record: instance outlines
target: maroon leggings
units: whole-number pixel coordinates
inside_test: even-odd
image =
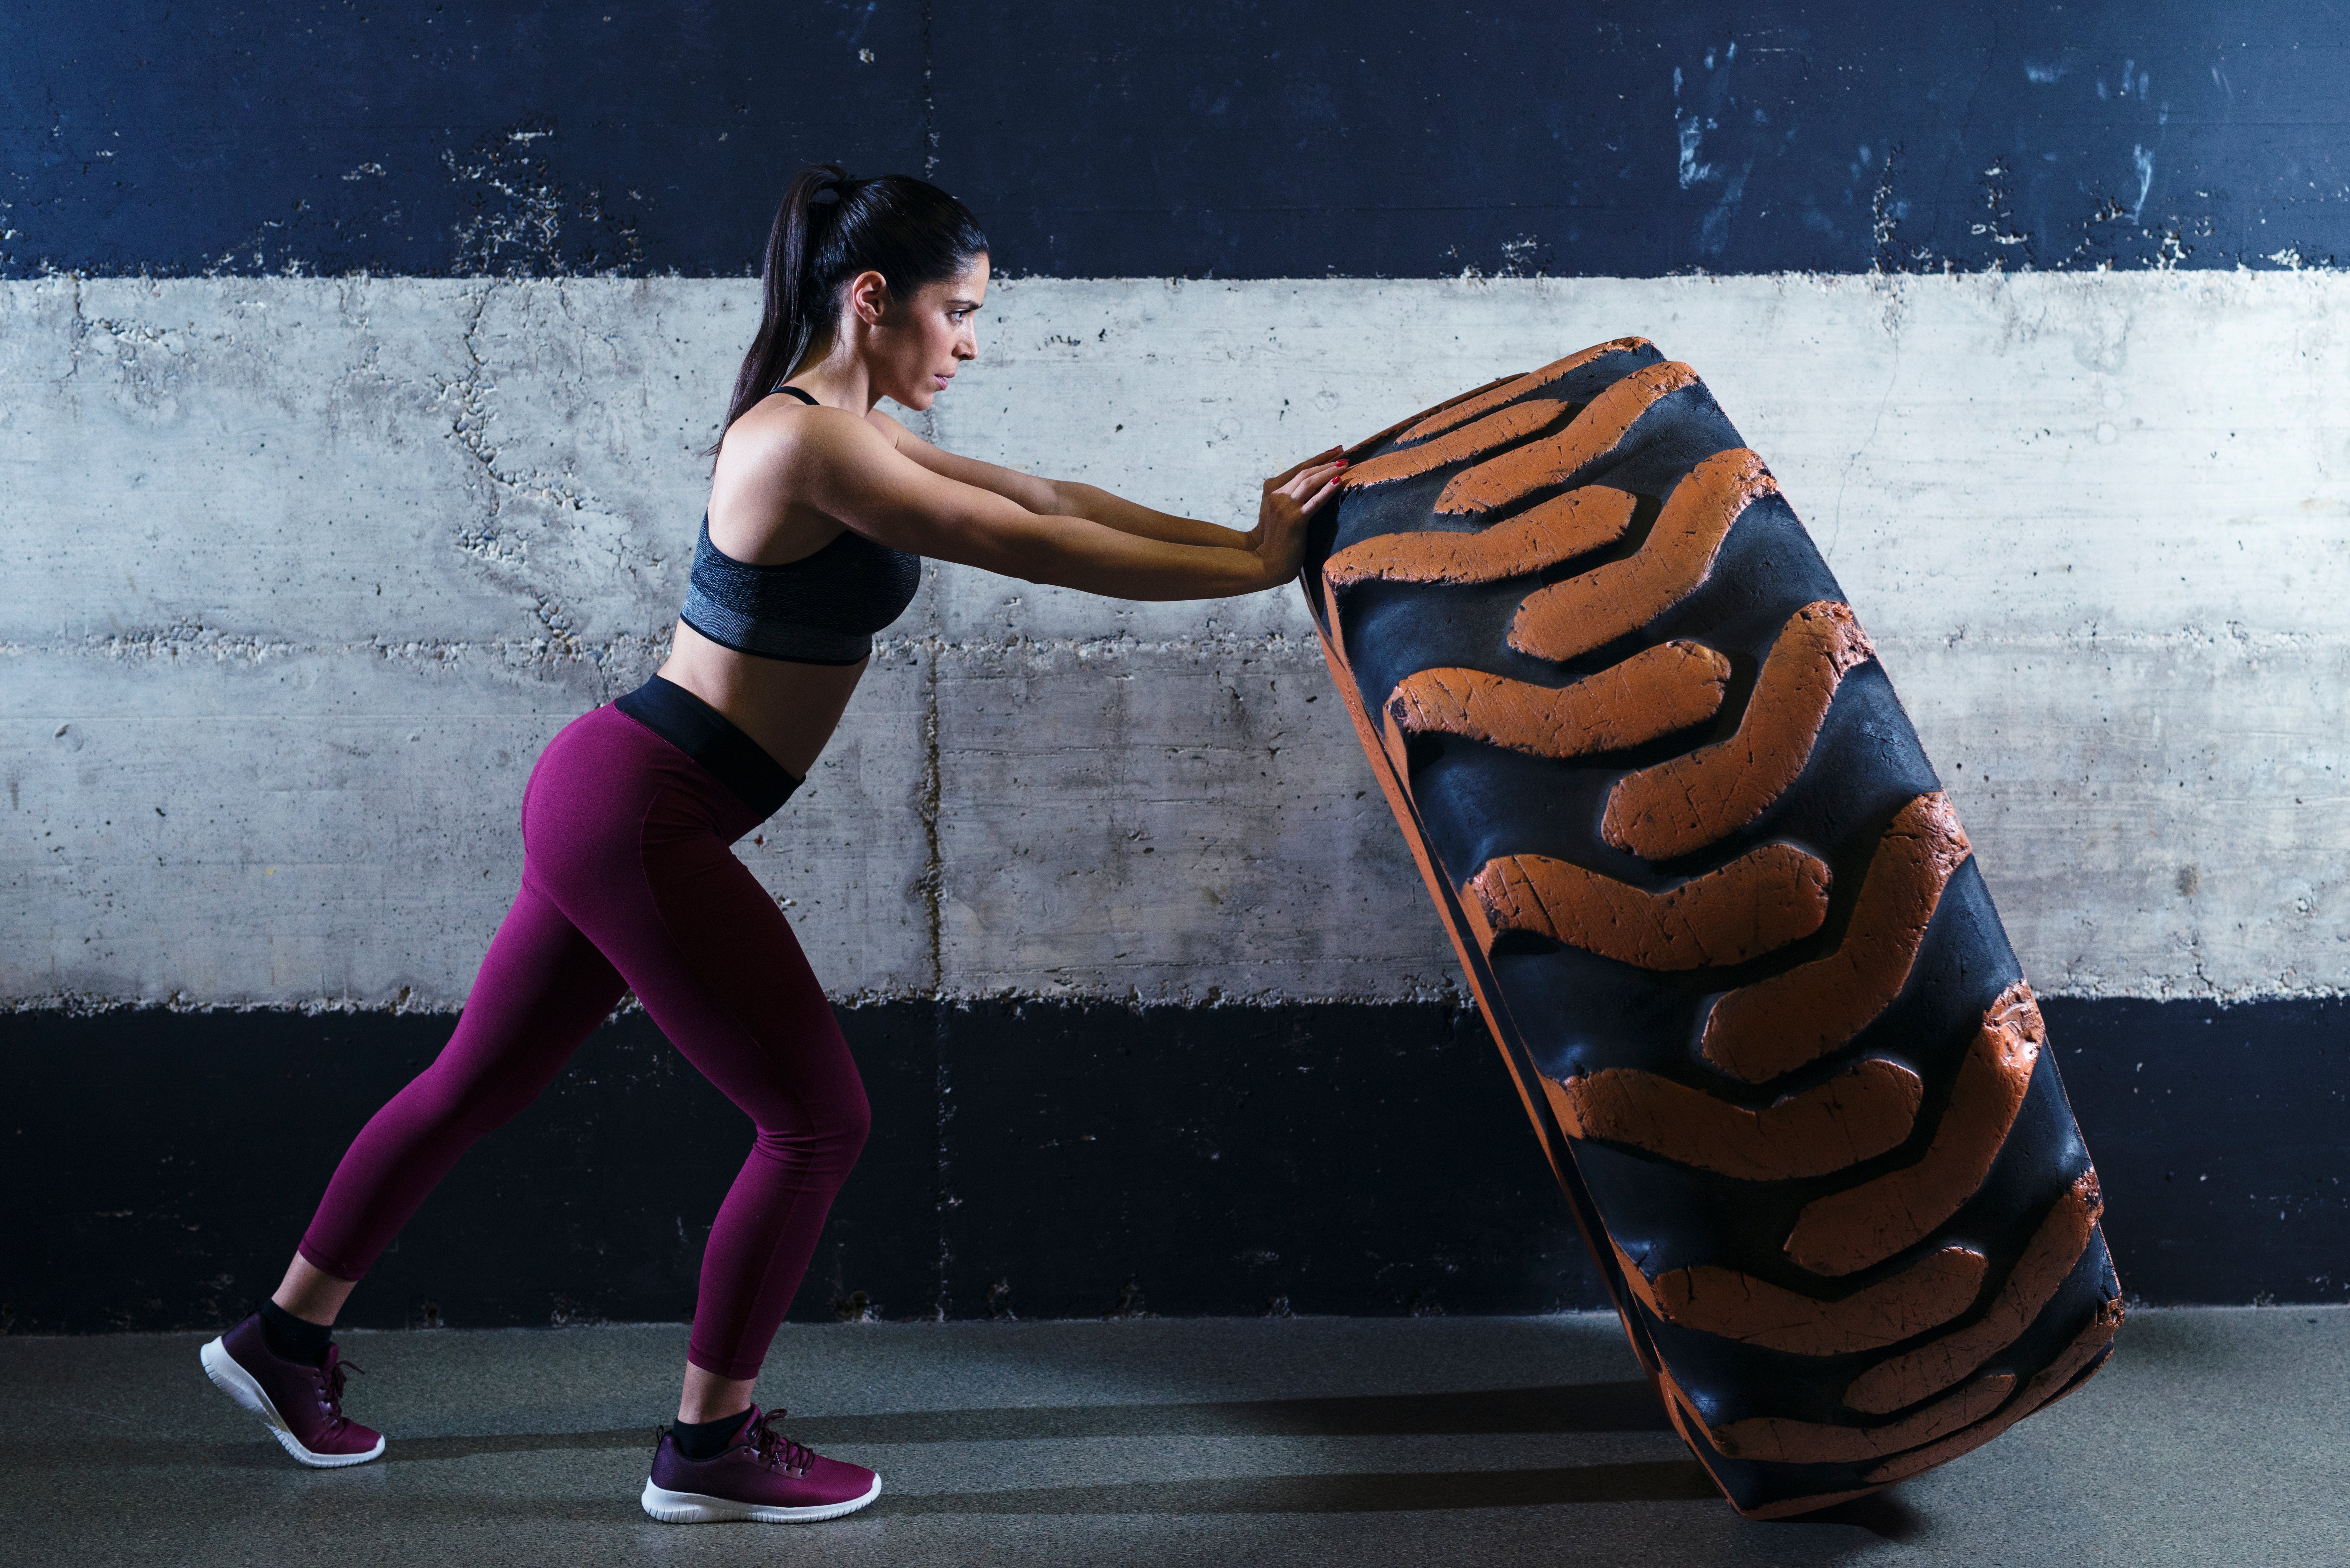
[[[374,1116],[346,1154],[299,1248],[304,1258],[334,1277],[359,1280],[467,1147],[528,1105],[627,992],[633,990],[659,1027],[756,1126],[754,1147],[711,1228],[688,1360],[725,1378],[754,1378],[807,1267],[830,1205],[866,1139],[870,1115],[861,1082],[832,1011],[779,909],[728,847],[756,824],[756,814],[694,759],[614,707],[602,707],[569,724],[543,753],[525,793],[523,884],[484,961],[451,1042],[433,1063]]]

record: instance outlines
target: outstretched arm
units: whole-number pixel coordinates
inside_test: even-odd
[[[792,452],[790,488],[809,504],[879,543],[1027,580],[1132,599],[1164,600],[1220,597],[1268,588],[1295,576],[1303,557],[1306,520],[1333,494],[1337,462],[1303,463],[1265,486],[1256,528],[1248,535],[1187,519],[1167,519],[1195,536],[1170,540],[1087,516],[1046,510],[1059,496],[1049,483],[922,447],[943,461],[937,466],[918,460],[875,423],[809,410]],[[983,485],[941,470],[968,463],[974,478],[1009,476]],[[1166,516],[1135,506],[1120,519],[1129,523]]]
[[[1203,521],[1155,511],[1102,488],[1080,482],[1047,479],[943,451],[878,411],[868,420],[891,440],[897,450],[930,472],[1006,497],[1035,514],[1078,517],[1133,536],[1179,544],[1247,548],[1255,536]],[[1345,449],[1334,447],[1275,477],[1267,489],[1285,483],[1306,467],[1336,460]]]

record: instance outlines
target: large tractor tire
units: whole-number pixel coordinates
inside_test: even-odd
[[[1468,394],[1360,443],[1336,505],[1320,517],[1303,578],[1335,680],[1640,1359],[1681,1435],[1741,1513],[1784,1518],[1856,1497],[1955,1458],[2081,1385],[2106,1358],[2123,1305],[2098,1221],[2101,1199],[2035,1005],[1952,810],[1864,629],[1759,455],[1747,448],[1692,370],[1627,337]]]

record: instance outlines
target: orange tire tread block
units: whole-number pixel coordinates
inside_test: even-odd
[[[1805,1269],[1834,1277],[1870,1267],[1922,1239],[1950,1218],[1979,1189],[2022,1106],[2046,1033],[2029,985],[2018,981],[1993,1003],[1959,1070],[1956,1084],[1929,1147],[1918,1163],[1814,1200],[1804,1209],[1785,1246],[1789,1255]]]
[[[1426,415],[1403,429],[1396,442],[1402,447],[1430,440],[1461,424],[1480,418],[1506,404],[1546,391],[1562,379],[1605,358],[1622,356],[1629,365],[1642,352],[1654,353],[1651,347],[1644,338],[1629,337],[1581,350],[1527,374],[1498,382]]]
[[[1807,762],[1844,674],[1875,657],[1875,651],[1847,605],[1823,601],[1807,605],[1792,618],[1770,650],[1735,735],[1620,779],[1609,795],[1601,832],[1608,843],[1650,860],[1669,859],[1698,850],[1753,821],[1793,784]]]
[[[1614,383],[1580,410],[1563,431],[1486,461],[1456,475],[1440,494],[1435,509],[1439,514],[1478,514],[1523,502],[1546,489],[1565,485],[1616,450],[1642,418],[1670,394],[1698,384],[1695,372],[1682,363],[1666,362],[1648,366]]]
[[[1780,1520],[1810,1513],[1869,1494],[1879,1489],[1873,1484],[1803,1495],[1731,1501],[1741,1514],[1753,1520]],[[1667,1368],[1655,1378],[1674,1427],[1692,1450],[1700,1454],[1717,1453],[1709,1426],[1684,1388]]]
[[[1664,1322],[1790,1355],[1821,1357],[1844,1355],[1882,1349],[1935,1328],[1965,1312],[1979,1294],[1988,1261],[1974,1249],[1954,1244],[1928,1254],[1885,1280],[1830,1301],[1808,1296],[1733,1269],[1707,1264],[1667,1270],[1651,1281],[1619,1245],[1617,1256],[1636,1295]]]
[[[1480,869],[1462,891],[1481,908],[1492,933],[1523,930],[1648,970],[1676,971],[1740,964],[1816,931],[1826,915],[1828,871],[1818,859],[1790,846],[1770,843],[1719,868],[1655,895],[1571,863],[1532,855],[1497,857]]]
[[[1797,1464],[1847,1463],[1882,1458],[1938,1441],[1983,1418],[2008,1401],[2018,1382],[2012,1374],[1988,1375],[1902,1418],[1873,1428],[1773,1417],[1750,1417],[1706,1428],[1715,1449],[1731,1458]]]
[[[1869,1368],[1846,1389],[1845,1403],[1856,1410],[1886,1415],[1930,1397],[1953,1385],[2015,1342],[2037,1317],[2087,1250],[2103,1207],[2098,1185],[2094,1170],[2083,1174],[2057,1202],[2007,1280],[1989,1313],[1970,1326]]]
[[[1553,400],[1534,400],[1513,405],[1457,429],[1422,446],[1403,448],[1351,466],[1338,477],[1342,486],[1359,489],[1418,476],[1462,459],[1482,455],[1548,428],[1567,412],[1568,404]]]
[[[1615,542],[1629,528],[1638,509],[1635,495],[1593,485],[1553,499],[1481,533],[1399,534],[1366,540],[1332,557],[1324,569],[1325,585],[1336,590],[1367,581],[1467,585],[1532,575]]]
[[[1347,460],[1350,464],[1364,455],[1396,441],[1408,429],[1434,419],[1446,411],[1477,400],[1488,391],[1503,386],[1519,378],[1512,374],[1498,377],[1482,386],[1474,388],[1437,404],[1422,409],[1343,449]]]
[[[1386,707],[1388,718],[1403,734],[1448,733],[1539,756],[1563,758],[1630,748],[1714,717],[1732,671],[1723,656],[1691,641],[1673,641],[1643,650],[1609,669],[1562,688],[1545,687],[1472,670],[1433,670],[1418,672],[1399,685]]]
[[[1847,1044],[1896,998],[1907,980],[1949,880],[1971,850],[1945,794],[1938,792],[1911,801],[1887,827],[1870,863],[1845,937],[1834,953],[1725,995],[1708,1014],[1701,1046],[1708,1060],[1725,1072],[1754,1084],[1796,1070]]]
[[[1829,1082],[1758,1109],[1742,1107],[1667,1077],[1632,1068],[1610,1068],[1563,1080],[1544,1077],[1544,1087],[1563,1128],[1572,1136],[1626,1144],[1676,1163],[1748,1180],[1786,1180],[1829,1174],[1896,1148],[1909,1137],[1923,1096],[1917,1074],[1893,1061],[1865,1059]]]
[[[1753,501],[1778,488],[1756,454],[1742,450],[1710,456],[1676,487],[1638,552],[1537,590],[1525,599],[1509,633],[1509,644],[1520,652],[1552,660],[1572,659],[1646,625],[1694,592],[1711,575],[1713,562],[1731,527]]]

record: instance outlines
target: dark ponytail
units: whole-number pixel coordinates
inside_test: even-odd
[[[837,320],[841,287],[867,270],[880,272],[894,301],[903,302],[922,286],[954,277],[989,249],[973,213],[961,202],[931,183],[899,174],[854,180],[837,163],[806,166],[790,183],[776,213],[764,255],[763,317],[735,384],[723,428],[732,424],[794,372]]]

